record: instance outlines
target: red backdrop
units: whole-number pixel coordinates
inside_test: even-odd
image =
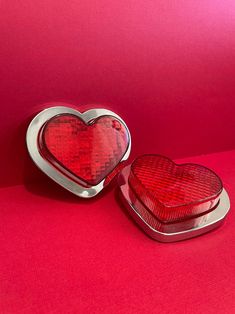
[[[76,1],[53,0],[39,1],[11,1],[1,0],[0,5],[0,60],[1,78],[0,89],[1,109],[0,144],[5,153],[0,155],[1,171],[0,186],[17,184],[28,178],[34,179],[40,176],[33,166],[29,167],[24,142],[26,126],[32,116],[42,108],[41,104],[50,101],[64,101],[76,104],[97,103],[113,109],[125,119],[131,130],[133,139],[133,154],[155,152],[168,155],[173,158],[200,154],[234,148],[235,120],[234,116],[235,84],[235,1],[204,0],[200,1],[128,1],[124,0],[114,1]]]

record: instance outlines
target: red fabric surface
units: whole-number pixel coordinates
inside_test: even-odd
[[[63,101],[77,104],[98,103],[117,112],[126,121],[132,133],[134,155],[150,152],[154,146],[157,152],[173,158],[196,155],[203,153],[235,149],[234,139],[235,129],[234,117],[235,113],[235,92],[235,38],[234,34],[235,20],[235,2],[231,0],[205,0],[201,1],[187,0],[174,1],[156,0],[90,0],[46,0],[36,1],[0,0],[0,68],[1,80],[0,87],[1,115],[0,142],[5,151],[0,157],[0,164],[5,165],[1,170],[0,186],[4,186],[22,183],[25,178],[36,179],[38,175],[34,168],[29,166],[24,145],[26,127],[31,117],[44,106],[40,104],[50,101]]]
[[[80,200],[45,178],[43,184],[22,185],[0,189],[1,204],[0,217],[0,235],[1,239],[0,262],[0,313],[6,314],[23,313],[181,313],[235,313],[234,293],[235,289],[235,269],[234,265],[235,255],[235,212],[232,210],[223,226],[216,230],[200,237],[176,243],[165,244],[156,242],[146,236],[133,222],[121,206],[114,190],[110,188],[96,199],[90,200]],[[230,196],[232,208],[235,202],[235,151],[226,152],[185,159],[181,161],[197,162],[213,169],[220,175]]]

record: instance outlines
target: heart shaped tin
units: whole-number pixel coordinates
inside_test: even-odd
[[[193,237],[201,234],[213,229],[221,224],[228,212],[230,207],[229,197],[223,186],[219,177],[212,171],[206,167],[195,164],[186,164],[178,165],[168,158],[158,155],[144,155],[137,158],[131,165],[124,168],[121,172],[119,178],[119,187],[122,198],[128,210],[132,216],[145,232],[153,238],[163,242],[169,242],[181,240]]]
[[[80,197],[87,198],[95,197],[111,180],[124,165],[124,161],[129,157],[131,146],[131,138],[130,133],[124,121],[116,114],[110,110],[102,109],[91,109],[82,113],[70,107],[56,106],[44,110],[37,115],[31,122],[28,128],[26,138],[27,146],[30,156],[37,166],[47,175],[61,186]]]

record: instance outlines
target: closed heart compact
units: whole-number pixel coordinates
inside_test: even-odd
[[[196,236],[211,230],[220,225],[229,211],[230,205],[228,195],[223,186],[221,179],[211,170],[203,166],[188,163],[179,165],[166,157],[158,155],[144,155],[137,158],[131,165],[124,168],[119,177],[119,185],[121,196],[128,210],[132,216],[145,232],[154,239],[164,242],[178,241]]]

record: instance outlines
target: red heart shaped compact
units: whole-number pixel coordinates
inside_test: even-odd
[[[178,240],[203,233],[214,227],[224,218],[229,208],[229,201],[220,179],[213,171],[203,166],[188,163],[186,164],[178,165],[168,158],[158,155],[146,155],[138,157],[131,166],[124,169],[119,179],[120,187],[123,197],[131,213],[149,235],[161,241],[171,241]]]
[[[102,109],[92,109],[83,113],[68,107],[52,107],[43,111],[32,120],[27,132],[27,144],[30,155],[34,161],[48,176],[67,189],[81,197],[90,197],[94,196],[102,190],[115,175],[117,171],[128,157],[130,152],[130,134],[126,125],[122,119],[114,113],[108,110]]]

